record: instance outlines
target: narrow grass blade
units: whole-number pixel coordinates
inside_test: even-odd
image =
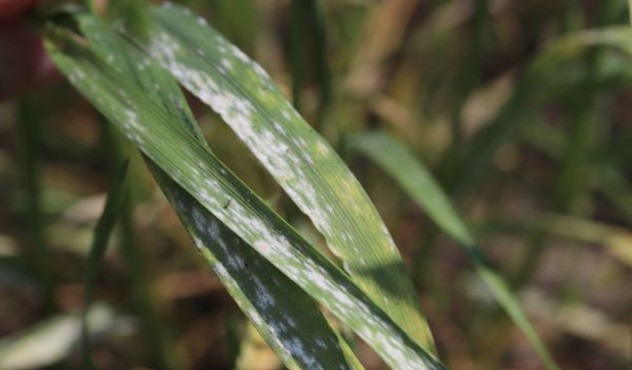
[[[306,48],[307,46],[304,40],[304,34],[306,26],[305,21],[305,17],[306,9],[311,0],[305,1],[292,0],[290,3],[290,30],[289,57],[292,79],[292,102],[296,110],[300,112],[302,104],[302,90],[305,85],[308,71],[305,60],[307,56]]]
[[[632,267],[632,232],[618,226],[614,226],[576,217],[556,214],[543,214],[533,218],[529,218],[514,222],[507,222],[507,220],[493,220],[492,227],[494,231],[529,234],[533,232],[543,233],[573,241],[602,247],[613,257],[617,259],[623,264]]]
[[[95,282],[97,275],[99,265],[105,254],[108,241],[120,214],[127,192],[127,183],[126,178],[129,161],[125,161],[119,172],[112,188],[108,194],[103,212],[97,223],[94,233],[94,237],[88,257],[86,271],[84,299],[84,307],[81,318],[82,322],[83,362],[83,369],[94,368],[90,356],[89,330],[87,327],[87,314],[93,299]]]
[[[340,347],[345,345],[328,323],[313,300],[272,265],[253,250],[172,180],[157,166],[148,160],[149,166],[159,185],[171,203],[202,254],[241,308],[289,369],[363,369],[352,354],[344,352]],[[176,82],[163,70],[149,64],[138,64],[137,59],[143,57],[137,53],[104,24],[93,17],[79,17],[80,29],[93,44],[96,51],[104,58],[110,58],[114,66],[156,101],[161,103],[174,120],[180,120],[199,144],[206,146],[206,142],[199,129]]]
[[[310,217],[317,229],[325,236],[328,246],[341,261],[344,269],[361,288],[412,338],[427,348],[433,349],[432,338],[427,323],[420,316],[412,284],[407,275],[398,251],[389,233],[367,195],[346,166],[326,141],[305,122],[279,90],[264,70],[218,33],[203,20],[180,8],[171,6],[152,9],[149,42],[135,39],[138,44],[174,75],[179,82],[219,113],[303,212]]]
[[[44,212],[42,202],[42,187],[40,181],[40,165],[38,155],[40,151],[40,124],[41,118],[38,107],[34,99],[30,97],[24,97],[18,103],[18,111],[19,123],[17,127],[21,146],[21,168],[23,176],[23,183],[27,201],[26,214],[29,230],[29,245],[25,252],[26,262],[32,265],[33,275],[38,279],[37,283],[43,306],[46,310],[51,312],[55,310],[54,285],[51,272],[49,247],[46,241]]]
[[[559,38],[547,45],[534,59],[529,67],[531,73],[542,75],[548,70],[554,70],[565,66],[567,61],[575,59],[579,57],[589,49],[595,47],[603,47],[610,48],[621,51],[632,57],[632,30],[630,27],[616,26],[610,26],[599,29],[578,31]]]
[[[486,261],[474,237],[445,194],[425,167],[405,146],[395,139],[383,133],[366,133],[350,137],[349,147],[369,157],[396,181],[428,214],[444,231],[458,242],[472,259],[478,273],[489,286],[495,297],[526,336],[548,369],[558,369],[543,343],[524,314],[515,298],[501,277]]]
[[[47,48],[56,65],[84,95],[154,162],[189,194],[236,234],[315,299],[330,310],[376,350],[392,366],[399,369],[443,369],[442,365],[411,338],[356,285],[339,269],[307,242],[237,178],[203,145],[192,135],[179,118],[172,115],[143,91],[106,63],[65,31],[49,25],[45,30]],[[242,274],[249,273],[236,263]]]
[[[518,72],[512,95],[499,112],[489,123],[464,145],[457,155],[457,163],[447,163],[440,172],[448,174],[447,188],[452,192],[462,192],[470,189],[489,173],[494,155],[502,144],[513,139],[519,130],[528,120],[528,116],[538,106],[563,93],[569,93],[569,82],[559,79],[566,74],[561,72],[571,62],[576,60],[590,48],[603,47],[620,52],[629,57],[632,56],[632,30],[628,27],[611,26],[603,29],[574,32],[550,43],[535,57],[523,71]],[[585,76],[583,74],[576,82],[584,81]],[[623,78],[617,75],[616,80],[619,84]]]
[[[292,0],[290,7],[290,44],[289,49],[292,78],[292,98],[294,107],[301,113],[301,100],[302,90],[311,80],[319,86],[319,97],[316,127],[321,127],[323,116],[331,95],[331,75],[327,59],[327,39],[321,4],[316,0]]]

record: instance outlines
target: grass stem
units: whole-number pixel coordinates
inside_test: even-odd
[[[43,306],[45,312],[53,312],[55,306],[53,288],[54,284],[50,268],[50,252],[45,240],[45,225],[42,201],[42,190],[40,180],[40,165],[39,161],[40,143],[40,119],[37,104],[33,97],[26,96],[18,101],[18,133],[21,143],[23,179],[27,204],[26,217],[29,227],[30,245],[25,255],[28,261],[32,261],[33,274],[37,279],[39,291]]]

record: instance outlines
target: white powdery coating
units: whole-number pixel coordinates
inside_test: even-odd
[[[301,209],[307,210],[317,228],[327,235],[331,234],[331,225],[329,212],[323,210],[324,201],[313,186],[304,170],[305,162],[298,156],[288,156],[289,148],[278,136],[286,134],[280,124],[270,128],[263,125],[253,126],[255,109],[250,101],[239,97],[227,90],[219,87],[221,83],[203,71],[190,68],[178,62],[176,56],[179,50],[176,41],[166,33],[162,32],[157,34],[156,41],[150,44],[150,53],[169,68],[172,73],[189,89],[198,95],[202,101],[211,106],[251,149],[255,155],[270,172],[274,174],[278,181],[289,186],[285,187],[287,192],[298,204]],[[245,63],[254,64],[242,51],[236,52],[237,48],[231,46],[231,50],[239,60]],[[288,113],[287,117],[292,118]],[[266,73],[261,69],[261,73]]]
[[[356,240],[357,234],[349,234],[342,240],[333,230],[336,213],[333,209],[323,209],[328,200],[314,186],[308,170],[315,165],[315,158],[311,154],[312,148],[303,137],[290,141],[282,124],[275,121],[269,126],[262,124],[252,124],[257,120],[254,107],[250,101],[235,95],[226,89],[223,82],[201,70],[179,63],[178,52],[183,59],[187,50],[180,50],[177,39],[163,32],[158,32],[150,46],[150,53],[164,65],[190,90],[199,96],[201,100],[213,108],[236,133],[274,177],[283,185],[286,192],[311,219],[318,230],[327,236],[329,246],[338,257],[343,257],[341,244],[345,244],[352,254],[357,255],[362,254],[362,240]],[[219,66],[215,66],[221,74],[231,73],[229,67],[241,70],[253,70],[258,78],[256,85],[260,93],[275,90],[270,78],[262,68],[239,49],[218,35],[214,35],[216,47],[220,54]],[[372,218],[376,224],[384,224],[363,206],[365,199],[355,199],[360,186],[347,174],[340,182],[340,194],[351,197],[351,201],[345,204],[357,214]],[[285,100],[274,98],[274,104],[279,104],[284,124],[291,125],[301,121],[300,115]],[[331,155],[331,150],[322,139],[312,138],[316,156],[325,157]],[[389,251],[396,253],[397,249],[390,239],[390,235],[385,233]],[[292,151],[288,145],[291,142],[299,149]],[[196,58],[195,54],[186,54],[188,58]],[[204,61],[197,61],[197,65],[203,65]]]
[[[176,55],[180,48],[178,44],[167,34],[163,32],[159,32],[151,38],[150,42],[151,42],[150,48],[153,50],[157,48],[162,48],[162,52],[166,55],[168,59],[173,59]]]
[[[264,309],[268,309],[276,305],[276,301],[273,295],[257,276],[252,276],[251,280],[255,287],[256,300],[260,307]]]
[[[205,228],[208,221],[204,214],[200,211],[198,207],[193,207],[193,208],[190,214],[193,221],[193,225],[196,229],[199,234]],[[196,247],[199,249],[203,249],[202,241],[196,237],[195,242]],[[217,240],[219,236],[213,238],[213,240]],[[213,233],[210,234],[213,235]],[[209,235],[204,235],[207,236]]]
[[[145,147],[147,127],[140,120],[137,112],[124,106],[129,100],[125,91],[119,88],[112,91],[103,86],[108,86],[98,79],[98,74],[83,70],[80,65],[76,65],[70,70],[64,70],[68,75],[70,81],[74,85],[103,112],[114,122],[119,124],[128,137],[142,147]]]
[[[353,298],[351,293],[328,278],[326,270],[309,260],[304,262],[304,266],[299,277],[294,280],[302,286],[314,286],[318,288],[321,294],[325,294],[323,299],[331,303],[330,309],[342,317],[351,317],[360,318],[364,323],[354,326],[359,335],[373,345],[381,355],[390,360],[390,364],[397,364],[397,369],[426,369],[427,367],[414,351],[408,347],[399,337],[384,335],[391,331],[389,325],[379,319],[375,319],[371,308],[364,303]],[[366,325],[366,322],[371,322],[371,325]]]
[[[260,330],[271,333],[267,337],[273,347],[279,349],[281,353],[276,353],[285,361],[293,361],[291,357],[296,357],[290,350],[290,344],[283,341],[277,333],[280,329],[274,325],[276,322],[264,319],[257,308],[251,303],[247,301],[239,300],[237,302],[251,322]],[[234,293],[242,292],[238,282],[234,279],[226,268],[221,263],[217,263],[213,266],[213,270],[227,288]]]
[[[270,288],[274,286],[281,287],[287,282],[274,280],[270,286],[265,284],[255,275],[251,275],[250,282],[254,287],[254,302],[239,300],[237,301],[254,325],[265,332],[271,333],[267,337],[273,346],[281,351],[280,356],[284,361],[292,363],[298,359],[310,369],[324,369],[313,350],[306,349],[307,342],[292,332],[297,326],[296,320],[290,316],[279,320],[277,307],[283,303],[277,302]],[[240,296],[241,287],[226,267],[230,267],[235,273],[241,274],[246,265],[242,257],[230,251],[223,238],[217,220],[205,217],[205,212],[196,206],[190,209],[189,214],[193,221],[192,225],[196,231],[193,235],[196,246],[205,253],[209,253],[205,246],[205,240],[214,242],[219,246],[226,260],[225,265],[218,261],[212,264],[213,270],[227,288]],[[317,339],[320,348],[327,348],[325,340]],[[176,199],[181,208],[186,207],[181,199]]]
[[[71,77],[75,77],[78,80],[85,80],[86,75],[85,75],[84,71],[78,68],[77,67],[70,75]]]
[[[393,337],[384,335],[382,332],[376,331],[360,330],[359,335],[368,342],[377,343],[376,347],[378,346],[382,347],[382,353],[387,353],[391,363],[396,364],[397,369],[408,370],[425,370],[429,368],[413,351],[402,345],[400,341]]]
[[[257,250],[272,261],[283,261],[284,270],[303,287],[314,286],[319,288],[322,300],[333,302],[333,309],[343,316],[356,315],[360,317],[371,317],[371,311],[368,306],[355,302],[346,291],[342,290],[329,278],[326,270],[309,259],[303,261],[295,255],[289,242],[281,235],[275,232],[265,223],[259,219],[249,216],[239,203],[229,207],[230,212],[227,216],[238,222],[245,230],[249,230],[252,236],[259,238],[254,244]],[[301,358],[311,368],[321,368],[317,360],[304,350],[304,344],[289,336],[289,339],[279,340],[278,347],[283,348],[287,345],[290,353]],[[263,309],[273,309],[277,303],[268,288],[257,278],[253,278],[252,281],[255,288],[256,302]],[[201,232],[209,236],[218,236],[217,226],[210,226],[201,218],[202,212],[194,210],[192,213],[195,227]],[[289,327],[295,327],[296,323],[290,320],[284,322],[268,322],[268,326],[274,335],[273,337],[282,337]],[[240,258],[233,257],[233,259],[229,258],[227,263],[231,268],[241,270],[246,266]],[[257,311],[247,312],[252,321],[263,326],[264,320]],[[220,238],[216,240],[226,254],[231,255],[223,240]],[[216,273],[225,277],[229,273],[221,267],[216,269]],[[288,267],[299,265],[303,268]],[[368,331],[367,337],[371,335],[372,331]],[[388,343],[397,346],[399,343]],[[288,344],[288,340],[295,341]]]
[[[372,319],[372,309],[367,305],[352,298],[352,294],[329,277],[329,273],[310,259],[302,259],[298,257],[287,239],[262,220],[253,216],[238,203],[226,209],[223,216],[239,224],[247,239],[255,238],[254,247],[264,256],[278,265],[295,281],[304,288],[313,291],[310,287],[317,287],[317,293],[323,301],[329,302],[332,310],[342,317],[362,318],[362,321],[370,321],[372,325],[356,325],[356,329],[361,336],[380,349],[380,353],[392,363],[398,364],[398,368],[407,369],[424,369],[425,367],[416,354],[397,338],[393,338],[382,334],[390,331],[389,327],[384,321]],[[262,309],[273,309],[277,302],[267,288],[257,279],[252,279],[255,289],[256,300]],[[278,342],[278,348],[288,346],[288,341],[279,339],[294,323],[287,321],[268,323],[269,328]],[[217,235],[217,229],[202,222],[199,214],[194,212],[193,218],[197,228],[209,236]],[[289,351],[307,363],[314,361],[305,351],[302,344],[296,346],[290,345]],[[227,264],[234,269],[241,270],[245,268],[244,262],[239,258],[229,258]],[[263,325],[264,319],[256,312],[248,312],[249,318],[259,325]],[[221,238],[217,241],[226,254],[231,255]],[[219,268],[218,275],[223,272]]]
[[[221,65],[225,70],[225,72],[229,72],[232,70],[233,66],[230,60],[225,58],[221,60]]]
[[[129,139],[133,141],[142,148],[145,148],[147,143],[146,136],[147,138],[147,127],[139,119],[139,117],[136,111],[121,106],[119,102],[114,103],[110,101],[104,101],[101,99],[97,99],[97,105],[100,106],[106,105],[106,109],[110,115],[116,118],[111,121],[118,122],[123,126],[121,128]]]
[[[244,208],[242,204],[238,202],[234,202],[228,207],[215,208],[216,215],[224,222],[228,225],[233,225],[239,228],[241,237],[252,244],[257,251],[269,260],[276,261],[285,261],[288,263],[300,264],[300,260],[296,254],[291,244],[284,236],[274,229],[272,225],[266,222],[250,210]]]
[[[300,338],[296,337],[292,337],[287,339],[289,347],[290,347],[292,352],[296,354],[301,358],[302,358],[308,369],[324,369],[323,365],[319,362],[317,358],[316,358],[310,354],[305,350],[303,342]]]
[[[139,121],[137,112],[130,110],[126,110],[125,113],[126,118],[125,121],[126,123],[132,131],[138,133],[142,133],[146,132],[146,127],[142,124]]]
[[[290,148],[277,137],[285,134],[280,124],[269,127],[262,125],[254,126],[254,108],[251,102],[224,89],[220,90],[217,85],[223,85],[221,81],[199,69],[180,63],[177,55],[180,51],[175,40],[163,33],[156,38],[161,42],[151,44],[150,52],[175,75],[177,79],[220,114],[265,166],[282,183],[291,185],[285,187],[289,194],[297,203],[301,209],[306,210],[318,228],[326,235],[332,235],[330,231],[331,210],[322,211],[322,200],[307,178],[303,168],[304,164],[302,157],[286,155]],[[293,274],[292,278],[302,286],[315,286],[328,293],[328,302],[334,302],[332,309],[347,318],[358,314],[371,316],[371,310],[368,306],[353,301],[348,292],[342,292],[334,282],[323,276],[324,271],[319,271],[314,268],[297,269],[292,266],[301,262],[295,253],[291,252],[292,247],[286,239],[259,219],[249,216],[237,206],[232,206],[225,212],[224,216],[244,226],[243,232],[261,254],[271,261],[284,262],[282,269]],[[374,321],[372,326],[358,325],[356,329],[366,339],[371,339],[380,350],[382,355],[400,368],[421,369],[425,367],[412,349],[407,348],[400,338],[391,338],[381,334],[379,328],[389,333],[389,326],[380,320]],[[225,50],[240,62],[256,66],[244,53],[232,46],[226,48],[220,45],[219,50]],[[354,194],[358,192],[356,183],[352,178],[342,183],[342,190]],[[323,142],[316,140],[316,152],[321,155],[329,155],[330,149]],[[301,148],[310,149],[308,143],[301,139],[296,144]],[[296,113],[291,110],[289,114],[284,112],[284,118],[291,121]],[[256,69],[256,75],[268,76],[260,67]],[[356,213],[365,209],[356,204],[352,204]],[[354,235],[346,234],[344,238],[354,240]],[[391,249],[396,250],[395,245],[389,242]],[[196,57],[189,54],[188,58]],[[202,61],[196,61],[201,65]]]

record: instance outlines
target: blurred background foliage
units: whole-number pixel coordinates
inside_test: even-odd
[[[526,311],[563,369],[629,369],[632,364],[632,161],[632,35],[625,0],[510,1],[506,0],[257,0],[182,0],[263,66],[312,125],[334,145],[370,194],[401,250],[438,343],[441,359],[453,369],[534,369],[541,365],[522,335],[498,307],[455,242],[440,232],[407,194],[378,167],[349,148],[348,137],[361,132],[385,130],[409,148],[429,168],[474,229],[486,254],[514,287]],[[129,158],[130,194],[96,277],[95,302],[90,312],[93,360],[98,369],[278,369],[281,362],[268,350],[206,266],[137,153],[66,83],[62,83],[0,105],[0,338],[0,369],[79,368],[81,361],[77,310],[82,307],[86,265],[96,223],[123,159]],[[322,244],[322,238],[218,117],[193,98],[189,99],[212,149],[247,183],[310,239]],[[385,368],[377,356],[358,340],[355,348],[368,369]]]

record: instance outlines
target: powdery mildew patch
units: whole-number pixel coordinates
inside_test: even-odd
[[[250,252],[248,247],[234,234],[223,226],[208,212],[186,195],[171,197],[174,204],[185,220],[197,246],[212,264],[212,268],[227,287],[237,297],[243,297],[237,301],[248,317],[259,329],[264,331],[264,335],[278,351],[286,364],[300,364],[299,368],[316,369],[326,369],[319,358],[323,356],[322,350],[326,349],[326,353],[336,352],[341,356],[338,342],[333,332],[325,331],[326,335],[316,332],[309,336],[301,335],[301,321],[319,319],[323,325],[328,325],[315,306],[311,305],[317,317],[310,317],[303,308],[299,308],[299,312],[288,310],[287,296],[293,296],[297,294],[287,290],[289,282],[284,276],[271,273],[272,265],[263,266],[266,262]],[[336,369],[346,369],[345,361],[340,359]],[[187,218],[193,222],[186,222]]]
[[[166,111],[161,111],[160,106],[155,106],[139,115],[130,112],[129,99],[123,94],[119,94],[116,87],[107,83],[107,78],[89,65],[75,64],[72,60],[57,57],[59,67],[66,72],[80,70],[75,77],[77,86],[90,98],[96,93],[102,94],[104,102],[100,108],[131,137],[137,135],[136,144],[160,166],[170,172],[174,179],[224,223],[239,234],[248,243],[255,246],[261,254],[277,266],[302,287],[326,305],[364,338],[370,342],[387,361],[398,368],[425,369],[424,355],[408,343],[403,335],[396,330],[370,303],[362,299],[362,294],[353,284],[347,284],[341,273],[323,267],[322,256],[310,254],[309,246],[292,234],[279,228],[274,217],[260,209],[242,206],[249,202],[235,202],[234,206],[221,207],[236,190],[231,186],[236,183],[229,171],[217,171],[220,165],[213,157],[200,155],[204,150],[190,143],[169,125],[168,120],[174,118]],[[224,268],[217,268],[218,275],[222,276],[229,267],[239,267],[243,264],[238,260],[221,264]],[[217,235],[217,229],[206,226],[200,231],[210,238]],[[254,294],[270,305],[277,301],[265,298],[266,291],[260,289]],[[270,330],[280,333],[292,326],[281,324]],[[173,163],[188,163],[191,167],[179,168]],[[256,314],[252,314],[254,322],[261,321]],[[303,347],[294,347],[298,352],[303,351]],[[170,137],[168,144],[163,137]],[[245,190],[241,189],[236,192],[243,194]],[[151,127],[155,130],[138,129]],[[193,174],[201,175],[202,181]]]
[[[265,261],[253,252],[237,237],[224,227],[208,212],[187,196],[171,196],[174,204],[183,214],[194,237],[195,244],[206,257],[217,274],[237,299],[253,322],[263,331],[268,333],[267,338],[273,347],[277,348],[280,356],[290,368],[303,368],[326,369],[317,359],[326,352],[339,369],[346,369],[344,358],[335,335],[328,329],[327,322],[312,302],[311,310],[302,305],[292,311],[281,298],[288,294],[296,296],[302,294],[295,286],[296,292],[288,291],[289,280],[279,273],[271,273],[272,265],[262,265]],[[116,88],[103,88],[107,79],[92,68],[90,64],[82,65],[67,58],[62,54],[56,54],[56,61],[63,71],[69,74],[73,83],[89,98],[101,101],[98,105],[103,112],[122,128],[127,135],[145,150],[155,144],[164,147],[166,143],[159,137],[154,135],[148,130],[149,122],[136,111],[127,107],[127,95],[117,93]],[[191,178],[191,173],[197,178],[205,178],[201,174],[208,171],[208,165],[203,163],[189,171],[173,170],[173,174],[179,179]],[[321,321],[321,326],[310,330],[313,335],[305,337],[300,334],[305,330],[296,323],[311,323]],[[205,189],[213,189],[219,192],[222,184],[212,178],[206,178],[203,182]],[[204,196],[211,205],[218,205],[217,196],[211,191],[205,191]],[[259,231],[264,227],[260,223],[250,222]],[[330,343],[325,352],[319,343]],[[221,169],[220,173],[224,176],[230,176],[228,171]],[[239,245],[243,254],[235,250]],[[244,295],[245,291],[249,292],[250,296]]]
[[[391,237],[369,199],[353,176],[327,143],[309,127],[283,96],[263,69],[202,21],[197,22],[186,13],[175,8],[158,10],[154,13],[161,26],[151,31],[152,39],[146,50],[188,89],[217,111],[280,184],[301,210],[310,217],[317,229],[326,237],[328,246],[342,260],[348,273],[413,337],[420,338],[429,330],[418,316],[412,286],[404,271],[401,259]],[[385,296],[381,285],[389,286],[399,293],[389,297]]]

